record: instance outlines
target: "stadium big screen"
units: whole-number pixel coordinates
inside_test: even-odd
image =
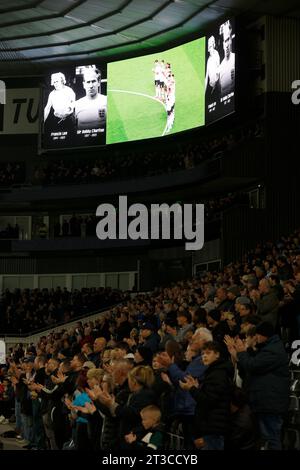
[[[80,65],[66,69],[52,70],[46,78],[46,84],[43,90],[42,149],[58,149],[94,146],[140,140],[168,135],[209,124],[234,111],[235,78],[235,28],[234,19],[220,24],[207,36],[161,52],[99,65]]]
[[[213,29],[207,37],[206,46],[206,60],[205,83],[205,123],[209,124],[217,120],[222,118],[235,111],[235,81],[236,71],[235,48],[235,20],[227,20]]]

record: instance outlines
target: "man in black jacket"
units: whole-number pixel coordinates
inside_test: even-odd
[[[31,390],[32,405],[33,421],[33,441],[31,447],[29,444],[28,448],[33,448],[41,450],[45,448],[45,436],[41,410],[41,398],[37,394],[34,389],[29,386],[29,390]],[[34,367],[36,371],[34,378],[34,383],[44,385],[47,375],[45,369],[45,365],[47,361],[47,355],[36,356],[34,363]]]
[[[45,370],[47,377],[45,378],[44,385],[40,384],[36,384],[35,390],[39,392],[41,398],[41,402],[40,413],[41,411],[46,437],[48,438],[49,444],[51,450],[59,450],[56,443],[52,420],[51,419],[51,412],[53,407],[51,390],[54,389],[55,385],[52,380],[52,376],[56,374],[59,364],[58,360],[54,358],[50,358],[46,365]]]
[[[261,438],[269,450],[281,450],[281,430],[283,422],[283,415],[288,411],[289,397],[289,375],[288,358],[282,342],[278,336],[274,334],[274,328],[272,324],[267,322],[262,322],[256,328],[256,344],[257,352],[253,357],[246,351],[246,347],[241,341],[237,341],[235,347],[237,353],[238,367],[248,375],[249,381],[249,396],[251,409],[255,413],[258,420]]]
[[[204,450],[224,450],[224,438],[228,431],[230,419],[230,405],[232,389],[232,379],[233,371],[232,366],[228,361],[224,361],[221,357],[221,348],[219,344],[215,342],[207,342],[202,349],[202,360],[204,365],[207,366],[202,384],[200,389],[197,379],[190,376],[185,377],[185,381],[179,381],[180,385],[183,390],[189,390],[196,403],[194,426],[194,443],[197,448]]]

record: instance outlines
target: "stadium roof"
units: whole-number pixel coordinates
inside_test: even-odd
[[[33,72],[38,67],[64,62],[68,60],[85,61],[97,58],[111,58],[118,55],[131,53],[135,50],[154,50],[167,44],[182,40],[198,32],[207,30],[210,24],[224,18],[242,14],[251,15],[273,14],[274,15],[300,17],[300,7],[299,0],[229,0],[9,0],[0,0],[0,74],[7,74],[15,71],[25,70]]]

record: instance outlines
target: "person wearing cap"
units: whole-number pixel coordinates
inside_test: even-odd
[[[236,341],[234,348],[236,352],[236,357],[239,369],[247,375],[250,405],[257,418],[262,441],[267,444],[267,450],[281,450],[282,446],[281,441],[281,432],[283,421],[283,417],[288,410],[290,378],[289,373],[289,360],[283,344],[279,336],[275,334],[274,326],[269,322],[261,322],[256,328],[256,347],[257,351],[255,355],[249,354],[246,349],[246,345],[240,340]]]
[[[160,340],[160,338],[158,334],[154,331],[154,327],[152,323],[148,321],[143,323],[140,328],[140,332],[142,344],[145,347],[151,350],[153,354],[158,351]]]

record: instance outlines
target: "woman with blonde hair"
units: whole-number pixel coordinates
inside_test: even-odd
[[[98,400],[109,409],[112,416],[117,418],[119,422],[119,432],[121,449],[127,447],[124,436],[131,432],[133,429],[141,425],[140,411],[146,406],[158,403],[157,402],[157,397],[152,387],[153,387],[155,380],[153,369],[149,366],[137,366],[128,373],[128,383],[130,394],[126,404],[122,405],[116,402],[114,397],[105,392],[98,394]]]
[[[153,386],[155,379],[154,373],[152,367],[148,366],[137,366],[129,372],[128,377],[128,382],[130,390],[134,392],[140,390],[144,387],[149,389]]]

